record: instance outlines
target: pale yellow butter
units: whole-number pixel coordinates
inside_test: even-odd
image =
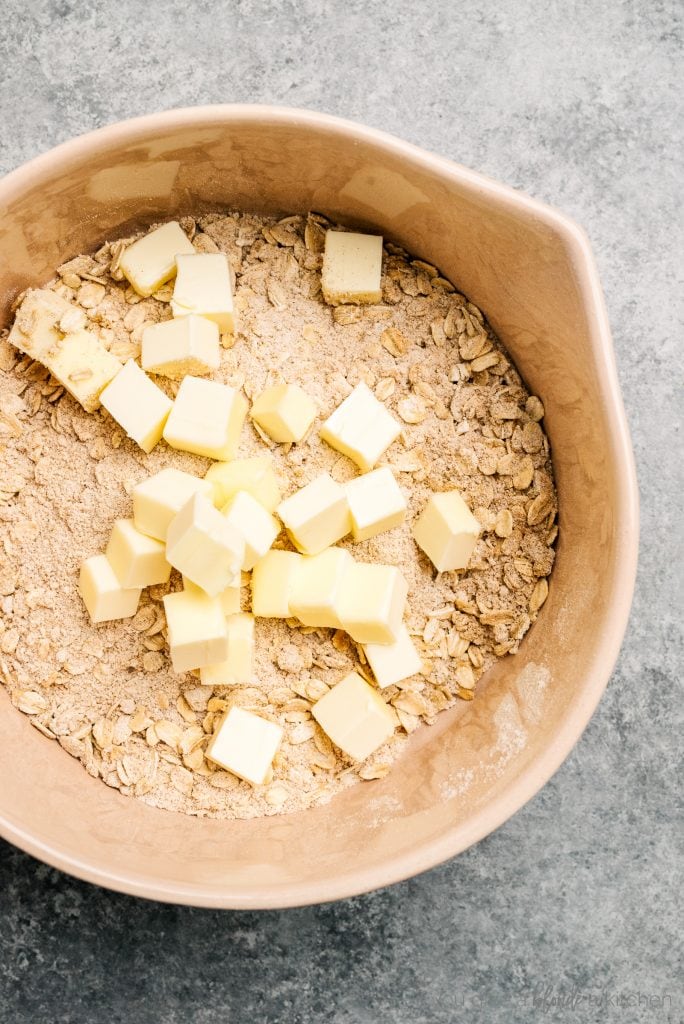
[[[228,656],[228,636],[226,618],[219,600],[197,590],[185,590],[165,595],[163,601],[167,620],[168,638],[171,659],[174,670],[180,674],[224,661]]]
[[[166,543],[166,557],[172,566],[212,597],[216,597],[229,587],[239,585],[241,568],[245,549],[244,539],[215,508],[210,499],[203,494],[195,493],[180,510],[169,525]]]
[[[219,382],[188,376],[183,379],[163,432],[163,437],[171,447],[216,460],[229,460],[235,453],[248,407],[247,399],[237,390]]]
[[[173,220],[152,231],[126,248],[121,256],[120,263],[121,270],[136,292],[143,296],[149,296],[176,275],[176,257],[180,254],[193,254],[195,250],[179,224]]]
[[[104,555],[96,555],[85,560],[81,566],[79,582],[79,593],[93,623],[97,623],[131,617],[136,613],[141,593],[141,588],[126,588],[121,585],[110,563]]]
[[[241,607],[241,590],[240,586],[232,586],[225,589],[219,596],[223,610],[226,616],[231,616],[240,613]]]
[[[248,683],[252,681],[254,653],[254,618],[251,614],[241,613],[227,617],[228,641],[228,656],[226,660],[218,664],[200,668],[200,677],[202,685],[221,686],[229,686]]]
[[[226,617],[239,613],[241,609],[241,588],[238,586],[228,587],[217,596]],[[198,592],[204,595],[205,591],[194,583],[186,576],[182,576],[183,586],[185,590]]]
[[[55,377],[86,411],[93,411],[100,406],[102,393],[113,381],[121,370],[121,363],[99,344],[92,331],[83,330],[65,335],[58,349],[45,365]]]
[[[387,449],[397,439],[402,427],[362,381],[321,426],[320,435],[330,446],[348,456],[365,472],[371,469]]]
[[[122,367],[117,375],[101,393],[100,400],[102,405],[131,438],[148,454],[162,438],[162,433],[173,403],[165,394],[140,368],[132,358]]]
[[[267,435],[278,443],[300,442],[311,426],[318,412],[316,404],[299,386],[290,384],[284,384],[266,388],[254,401],[249,415]]]
[[[172,319],[148,326],[142,333],[141,366],[146,372],[179,380],[188,375],[200,376],[210,374],[220,367],[220,336],[217,324],[203,317],[189,315],[178,319]]]
[[[166,583],[170,578],[171,566],[166,559],[165,544],[138,531],[130,518],[115,521],[105,554],[122,586],[126,588],[145,587]]]
[[[266,781],[275,755],[283,738],[283,729],[278,725],[239,707],[232,707],[227,712],[216,729],[206,751],[206,757],[220,767],[254,785],[261,785]]]
[[[47,289],[28,289],[18,310],[8,340],[16,348],[44,365],[59,382],[86,411],[93,412],[100,406],[100,393],[121,370],[121,364],[101,343],[95,332],[84,327],[86,320],[82,310],[74,306],[61,296]],[[81,325],[75,330],[66,332],[59,325],[66,324],[69,320]]]
[[[382,236],[329,230],[326,232],[321,281],[322,291],[327,303],[335,305],[346,303],[378,303],[382,299],[381,279],[383,244]]]
[[[308,484],[280,503],[277,512],[294,544],[301,551],[307,554],[316,554],[335,543],[351,531],[351,518],[344,488],[333,480],[329,474],[323,473]]]
[[[342,627],[356,642],[363,644],[390,644],[394,642],[400,628],[408,591],[406,580],[395,566],[355,562],[344,575],[339,591],[337,607]]]
[[[273,512],[281,500],[281,491],[269,457],[257,456],[250,458],[218,463],[210,467],[205,476],[206,480],[211,482],[214,492],[214,502],[217,508],[222,508],[238,491],[244,491],[250,494],[269,512]]]
[[[344,576],[354,564],[352,557],[345,548],[331,547],[317,555],[311,556],[303,556],[293,580],[290,601],[291,612],[303,624],[309,626],[323,626],[337,629],[343,627],[338,610],[338,600]]]
[[[401,624],[396,634],[395,640],[389,644],[367,644],[362,647],[375,677],[377,684],[381,688],[396,684],[420,672],[422,668],[422,660],[405,625]]]
[[[383,699],[381,695],[355,672],[351,672],[312,706],[312,715],[334,744],[355,761],[363,761],[392,736],[398,723],[396,713]]]
[[[270,550],[254,567],[252,575],[252,611],[255,616],[262,617],[289,618],[293,616],[290,601],[295,577],[305,556],[293,552],[280,550]]]
[[[238,491],[220,511],[226,522],[241,535],[244,541],[244,554],[242,569],[248,572],[265,555],[280,532],[280,526],[276,519],[250,494],[244,491]]]
[[[457,570],[466,568],[478,540],[482,528],[457,490],[452,491],[433,494],[414,524],[413,531],[414,539],[431,560],[439,572]]]
[[[173,316],[178,317],[195,314],[205,317],[215,322],[222,333],[234,334],[235,328],[234,311],[230,269],[226,255],[222,253],[195,253],[191,255],[180,255],[177,259],[177,273],[171,305]]]
[[[381,467],[353,479],[344,485],[350,510],[352,523],[352,534],[355,541],[361,541],[401,525],[406,516],[407,502],[390,468]]]
[[[132,491],[134,523],[137,529],[148,536],[165,542],[170,522],[194,493],[202,493],[210,498],[213,492],[210,483],[185,472],[172,468],[166,468],[136,486]]]

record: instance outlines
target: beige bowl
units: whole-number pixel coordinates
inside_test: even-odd
[[[487,315],[533,392],[544,399],[560,498],[560,542],[548,600],[517,655],[502,660],[480,684],[475,702],[462,704],[413,736],[409,751],[386,779],[354,787],[325,806],[292,815],[237,822],[201,820],[152,809],[105,787],[12,709],[3,690],[0,699],[0,834],[35,856],[79,877],[128,893],[179,903],[232,908],[272,908],[331,900],[383,886],[428,869],[484,837],[519,809],[557,770],[586,726],[610,675],[626,625],[635,575],[638,513],[634,464],[616,374],[608,323],[592,254],[582,230],[556,211],[451,162],[368,128],[309,112],[256,106],[222,106],[173,111],[114,125],[62,145],[10,174],[0,182],[0,322],[9,321],[11,300],[25,287],[44,282],[63,260],[150,221],[226,206],[281,213],[317,210],[354,225],[372,228],[440,267]]]

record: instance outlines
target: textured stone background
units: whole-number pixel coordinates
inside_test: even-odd
[[[82,885],[0,843],[0,1024],[242,1024],[266,1022],[352,1024],[447,1024],[467,1018],[502,1024],[536,1021],[681,1021],[684,1001],[677,979],[677,728],[681,736],[681,594],[673,545],[681,552],[681,455],[677,454],[680,421],[676,275],[683,261],[677,163],[682,154],[675,64],[682,52],[677,0],[552,0],[341,2],[318,0],[141,3],[136,0],[4,0],[0,22],[0,171],[6,171],[63,139],[121,118],[180,105],[232,101],[272,102],[329,111],[388,130],[556,204],[585,226],[595,246],[614,330],[620,373],[639,466],[643,511],[641,568],[637,594],[622,657],[604,700],[570,759],[538,796],[499,831],[452,862],[395,888],[330,906],[262,914],[200,911],[150,904]],[[620,993],[640,993],[642,1005],[627,1009],[616,1005]],[[575,997],[573,1007],[552,1002],[562,991]],[[535,1008],[532,996],[543,988],[548,1000]]]

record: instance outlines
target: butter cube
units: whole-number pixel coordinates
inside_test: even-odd
[[[147,453],[151,452],[162,436],[163,429],[172,407],[172,401],[150,379],[132,358],[123,366],[118,374],[101,393],[100,400],[103,406],[128,435],[133,440]]]
[[[281,494],[277,479],[273,470],[270,458],[262,456],[217,463],[211,466],[205,475],[205,479],[211,482],[214,492],[214,504],[221,509],[238,491],[244,491],[250,494],[269,512],[273,512],[281,500]]]
[[[121,363],[103,346],[94,332],[85,328],[86,319],[83,312],[56,293],[46,289],[28,289],[18,310],[8,340],[16,348],[44,365],[59,382],[86,411],[92,412],[99,408],[101,392],[121,370]],[[82,325],[73,330],[66,331],[61,328],[70,320]]]
[[[239,707],[231,707],[224,716],[214,734],[207,748],[206,757],[220,767],[254,785],[261,785],[266,781],[274,757],[282,741],[283,729],[278,725]]]
[[[98,623],[111,620],[131,617],[136,613],[141,593],[141,588],[124,588],[119,581],[111,565],[104,555],[97,555],[86,559],[81,566],[79,582],[79,592],[93,623]]]
[[[217,324],[221,333],[233,334],[235,329],[230,267],[225,253],[195,253],[191,255],[179,255],[177,259],[177,275],[171,305],[173,316],[178,317],[195,314],[208,318]]]
[[[227,588],[218,596],[221,603],[224,613],[227,617],[240,613],[241,609],[241,590],[240,586],[232,586]]]
[[[167,622],[169,647],[173,667],[176,672],[183,673],[224,661],[228,656],[228,636],[226,619],[219,600],[197,590],[192,591],[184,590],[165,595],[163,599]]]
[[[300,441],[305,435],[316,417],[318,409],[312,399],[297,385],[284,384],[267,388],[254,401],[249,415],[269,437],[279,443]]]
[[[227,618],[228,640],[228,656],[226,660],[218,664],[200,668],[200,680],[203,685],[220,686],[247,684],[252,680],[254,651],[254,619],[252,615],[242,613],[233,615]]]
[[[132,491],[134,525],[140,532],[165,542],[169,525],[172,520],[193,494],[201,493],[210,498],[212,493],[211,485],[206,481],[174,468],[166,468],[136,486]]]
[[[396,712],[383,700],[381,695],[355,672],[351,672],[312,706],[312,715],[333,743],[354,760],[363,761],[392,736],[397,724]]]
[[[183,379],[163,432],[163,437],[171,447],[216,460],[228,460],[234,456],[248,407],[247,400],[240,392],[219,382],[188,376]]]
[[[322,425],[320,432],[321,438],[337,450],[348,456],[365,472],[371,469],[390,445],[396,440],[402,428],[385,407],[372,393],[365,383],[361,382]]]
[[[58,351],[54,352],[45,364],[52,374],[79,403],[88,411],[93,411],[100,406],[102,393],[114,380],[121,371],[121,362],[101,346],[91,331],[82,330],[66,335],[61,342]]]
[[[169,525],[166,544],[166,557],[172,566],[212,597],[216,597],[228,587],[239,584],[241,566],[244,556],[245,547],[243,538],[215,508],[208,497],[196,492],[180,510]]]
[[[141,365],[144,371],[178,380],[188,375],[199,376],[209,374],[220,367],[220,334],[217,324],[203,317],[189,315],[183,318],[169,320],[148,326],[142,333]]]
[[[136,292],[143,296],[149,296],[176,275],[176,255],[181,254],[191,254],[196,251],[178,223],[171,221],[149,233],[126,248],[120,258],[120,269]]]
[[[238,586],[228,587],[217,596],[226,617],[239,613],[241,609],[241,588]],[[182,576],[184,590],[197,592],[205,595],[205,591],[194,583],[186,576]]]
[[[432,495],[413,526],[413,538],[431,560],[439,572],[461,569],[465,569],[476,545],[481,531],[481,525],[473,515],[457,490]]]
[[[346,303],[377,303],[382,299],[381,280],[383,237],[359,233],[328,230],[326,233],[321,282],[323,295],[327,303],[334,305]]]
[[[396,567],[388,565],[359,563],[355,562],[345,574],[340,587],[337,606],[342,628],[357,642],[363,644],[390,644],[394,642],[400,629],[408,591],[406,580]]]
[[[403,623],[398,629],[395,640],[389,644],[365,644],[363,649],[378,685],[381,688],[396,684],[420,672],[422,668],[422,660],[405,625]]]
[[[261,617],[289,618],[294,615],[289,605],[295,577],[305,556],[293,552],[280,550],[270,550],[254,567],[252,575],[252,614]]]
[[[317,555],[311,556],[303,556],[293,580],[290,601],[291,613],[306,626],[323,626],[338,629],[343,627],[338,611],[338,600],[344,576],[354,564],[352,557],[346,549],[335,547],[331,547]]]
[[[166,559],[165,544],[138,531],[132,519],[120,519],[115,522],[106,550],[105,555],[122,586],[126,588],[145,587],[168,582],[172,568]]]
[[[265,555],[280,532],[280,525],[272,515],[249,493],[240,490],[223,508],[221,513],[226,521],[244,539],[244,554],[242,569],[248,572]]]
[[[344,488],[333,480],[329,474],[323,473],[308,484],[280,503],[277,512],[294,544],[301,551],[307,554],[317,554],[336,542],[351,531],[351,518]]]
[[[381,467],[353,479],[344,485],[352,519],[352,534],[355,541],[361,541],[398,526],[404,521],[407,509],[407,502],[391,470],[387,467]]]

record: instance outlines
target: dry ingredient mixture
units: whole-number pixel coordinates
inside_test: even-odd
[[[241,436],[240,457],[271,452],[285,495],[327,470],[340,483],[357,475],[352,462],[320,441],[317,427],[362,380],[403,424],[403,433],[380,462],[391,466],[410,503],[405,525],[352,546],[355,559],[400,565],[409,583],[406,623],[424,660],[422,673],[380,691],[396,710],[401,726],[390,741],[359,765],[333,746],[311,716],[311,705],[352,669],[372,681],[362,650],[340,631],[289,626],[284,620],[257,619],[253,686],[202,687],[196,674],[176,675],[168,658],[162,595],[181,586],[175,571],[169,584],[146,589],[135,618],[91,625],[76,589],[81,560],[104,549],[114,519],[130,515],[130,492],[135,484],[168,465],[202,476],[210,461],[160,445],[148,456],[103,411],[87,414],[39,364],[21,355],[0,335],[0,676],[17,708],[104,783],[154,806],[197,815],[229,818],[288,812],[326,801],[346,786],[386,775],[410,733],[459,700],[472,700],[479,678],[499,658],[515,652],[546,598],[554,556],[557,506],[542,401],[528,392],[481,312],[431,266],[386,243],[380,305],[328,307],[320,295],[321,254],[328,221],[318,214],[276,220],[253,215],[218,213],[180,221],[198,252],[225,252],[236,275],[237,335],[223,339],[222,367],[213,378],[243,389],[248,398],[277,382],[298,383],[318,403],[322,415],[302,443],[277,445],[247,420]],[[80,307],[109,350],[122,360],[138,357],[143,328],[169,318],[173,281],[144,300],[123,279],[118,260],[131,238],[105,244],[96,254],[79,256],[60,267],[49,287]],[[209,763],[202,754],[217,719],[235,704],[278,722],[286,731],[268,784],[256,788]],[[411,537],[411,524],[433,491],[459,489],[484,529],[466,572],[438,574]],[[173,398],[178,385],[159,377],[156,382]],[[242,587],[242,610],[249,610],[249,587]]]

